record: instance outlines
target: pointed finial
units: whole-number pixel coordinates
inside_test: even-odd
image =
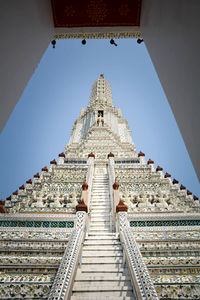
[[[88,190],[88,185],[86,181],[86,178],[82,186],[82,190],[84,191]]]
[[[163,168],[159,166],[157,166],[156,171],[158,172],[159,171],[163,171]]]
[[[115,183],[114,181],[113,188],[114,190],[118,190],[119,188],[119,183],[118,185],[117,181],[115,177]]]
[[[166,172],[164,176],[164,178],[170,178],[172,176],[170,174]]]
[[[95,159],[95,156],[93,152],[92,151],[89,155],[88,153],[88,159],[90,157],[94,157]]]
[[[138,157],[145,156],[145,154],[144,153],[140,151],[138,154]]]
[[[174,184],[178,184],[180,182],[175,179],[174,178],[172,183]]]
[[[150,164],[154,164],[154,161],[150,159],[149,159],[147,163],[149,165]]]
[[[107,157],[110,158],[110,157],[114,157],[114,154],[110,152]]]

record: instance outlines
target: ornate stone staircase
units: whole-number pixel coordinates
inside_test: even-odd
[[[123,259],[123,251],[118,234],[111,232],[110,227],[110,209],[109,186],[109,182],[106,168],[96,168],[93,180],[91,203],[90,206],[91,219],[89,232],[85,239],[82,251],[82,263],[81,268],[78,268],[73,287],[71,300],[82,299],[135,299],[130,278],[128,269],[125,267]]]

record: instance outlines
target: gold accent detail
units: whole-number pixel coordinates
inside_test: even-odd
[[[106,32],[88,33],[59,33],[54,35],[54,38],[57,39],[97,39],[116,38],[120,39],[121,38],[140,38],[141,36],[141,32],[139,31],[135,31],[133,32]]]

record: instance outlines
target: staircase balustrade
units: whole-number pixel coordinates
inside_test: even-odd
[[[143,258],[136,241],[129,227],[130,227],[129,223],[127,219],[127,212],[119,212],[117,215],[117,225],[120,236],[120,240],[123,247],[123,251],[125,255],[126,262],[128,265],[131,277],[131,281],[133,286],[134,286],[137,299],[144,300],[159,300],[152,280],[150,276],[147,268],[143,260]]]
[[[110,201],[111,205],[110,214],[110,229],[111,231],[115,231],[115,222],[114,217],[115,219],[114,204],[114,199],[113,186],[115,179],[115,175],[114,166],[115,162],[113,157],[109,157],[108,160],[108,169],[109,183]]]
[[[92,188],[92,184],[94,173],[94,157],[89,157],[88,160],[88,170],[86,178],[86,180],[88,184],[88,197],[87,202],[88,210],[88,214],[90,214],[90,208],[91,196]]]
[[[87,214],[84,212],[76,212],[77,218],[76,226],[72,234],[68,243],[64,254],[57,273],[50,292],[48,300],[65,300],[70,299],[72,289],[72,285],[76,272],[76,270],[80,261],[81,250],[85,236],[86,222],[86,218]]]

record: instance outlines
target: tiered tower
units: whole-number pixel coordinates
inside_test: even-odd
[[[49,167],[42,168],[41,174],[37,173],[3,202],[0,203],[0,289],[0,299],[120,299],[200,299],[200,207],[198,198],[181,185],[159,166],[155,168],[151,158],[146,162],[144,153],[137,154],[128,123],[122,116],[121,110],[113,107],[111,86],[101,74],[92,87],[88,109],[82,109],[79,117],[74,124],[69,142],[63,152],[59,154],[58,160],[52,160]]]
[[[102,73],[94,83],[92,87],[89,104],[86,110],[82,108],[79,118],[75,121],[70,140],[66,147],[66,157],[72,158],[76,157],[87,158],[89,150],[96,154],[95,155],[96,159],[100,160],[107,159],[108,152],[112,152],[116,157],[131,158],[137,157],[136,152],[136,148],[131,137],[131,131],[127,121],[123,118],[120,108],[116,109],[113,105],[111,88],[109,82],[104,77]]]

